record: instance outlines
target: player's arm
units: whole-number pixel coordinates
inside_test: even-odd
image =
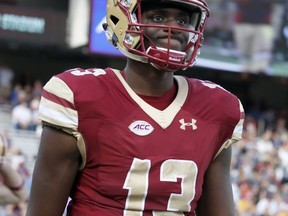
[[[24,186],[24,178],[19,174],[17,170],[13,169],[11,165],[9,159],[8,161],[5,155],[6,155],[7,140],[5,136],[1,133],[0,134],[0,174],[1,178],[0,191],[0,205],[10,204],[14,204],[22,202],[27,200],[27,192]]]
[[[13,169],[9,163],[10,162],[5,162],[5,160],[2,161],[0,165],[0,174],[2,178],[3,182],[0,186],[0,204],[14,204],[22,202],[27,200],[27,194],[26,190],[24,186],[24,180],[20,174],[15,170]]]
[[[196,209],[197,216],[205,216],[209,215],[218,216],[234,216],[235,214],[234,203],[230,178],[231,151],[231,146],[228,148],[223,150],[213,161],[206,172],[203,187],[203,192]]]
[[[44,126],[37,158],[34,170],[30,197],[26,216],[62,216],[64,210],[75,178],[78,170],[81,158],[77,145],[77,141],[75,137],[57,129],[48,126]]]

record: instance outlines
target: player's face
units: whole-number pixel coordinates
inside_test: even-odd
[[[190,16],[187,10],[182,10],[178,8],[158,8],[152,9],[142,12],[142,24],[162,25],[181,28],[189,28],[190,24]],[[188,42],[189,37],[189,33],[184,31],[173,29],[169,32],[169,28],[149,27],[143,28],[145,34],[155,45],[159,47],[168,48],[169,38],[170,34],[170,48],[179,51],[184,51]]]

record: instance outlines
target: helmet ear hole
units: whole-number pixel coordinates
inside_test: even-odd
[[[110,15],[110,20],[112,21],[114,25],[118,25],[117,24],[119,21],[120,20],[116,17],[112,15],[111,17]]]

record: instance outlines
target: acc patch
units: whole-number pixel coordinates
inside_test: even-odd
[[[128,128],[135,134],[141,136],[146,136],[152,133],[154,129],[152,125],[145,121],[139,120],[137,121],[136,121],[130,124]]]

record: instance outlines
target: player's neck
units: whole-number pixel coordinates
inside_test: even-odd
[[[152,65],[145,63],[138,62],[130,60],[127,64],[126,69],[125,67],[124,72],[125,78],[130,87],[137,93],[142,95],[151,96],[160,96],[167,92],[173,85],[173,73],[160,71],[153,67]]]
[[[167,91],[167,92],[160,96],[147,96],[139,94],[137,95],[140,97],[147,103],[156,108],[160,110],[163,110],[167,108],[174,100],[177,94],[178,89],[177,84],[175,79],[174,85]]]

